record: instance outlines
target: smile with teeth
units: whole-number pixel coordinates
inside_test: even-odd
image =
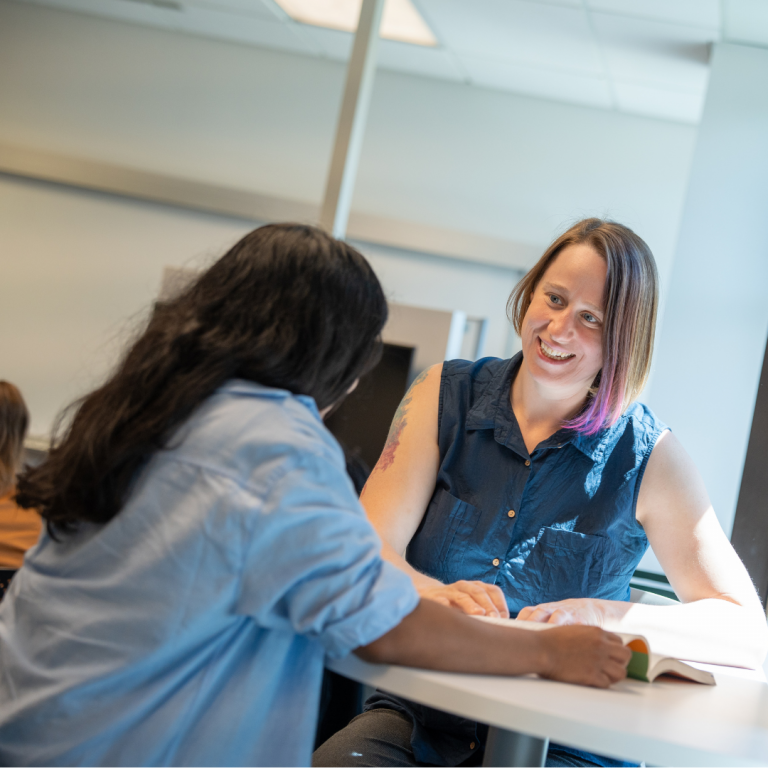
[[[539,339],[541,351],[547,357],[554,360],[565,360],[570,358],[575,355],[571,353],[560,353],[556,351],[547,345],[543,340]]]

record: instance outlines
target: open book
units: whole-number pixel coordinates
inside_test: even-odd
[[[691,681],[708,685],[716,685],[715,677],[708,671],[693,666],[678,659],[652,652],[648,640],[641,635],[614,632],[633,653],[627,669],[627,677],[652,683],[660,675],[669,675]],[[480,616],[472,617],[490,623],[516,628],[538,631],[551,629],[558,625],[535,622]]]

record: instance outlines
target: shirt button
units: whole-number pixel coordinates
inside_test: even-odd
[[[531,465],[531,461],[529,460],[525,460],[525,466],[528,467]]]
[[[469,746],[470,749],[474,749],[476,745],[477,744],[473,741],[472,741]]]
[[[495,558],[492,562],[494,566],[499,566],[500,562],[501,561],[497,558]]]
[[[514,518],[516,514],[514,510],[509,510],[508,513],[508,517],[510,518]]]

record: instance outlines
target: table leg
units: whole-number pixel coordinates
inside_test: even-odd
[[[541,739],[513,731],[490,726],[487,737],[483,765],[490,767],[535,766],[544,766],[549,742],[549,739]]]

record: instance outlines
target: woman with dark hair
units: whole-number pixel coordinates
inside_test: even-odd
[[[19,478],[18,503],[39,508],[48,529],[17,575],[0,610],[0,764],[166,765],[301,765],[310,761],[324,656],[340,657],[354,651],[366,659],[442,669],[508,674],[532,673],[604,687],[623,676],[630,653],[615,636],[594,628],[563,628],[542,634],[490,626],[430,601],[421,601],[407,576],[380,558],[380,541],[367,521],[344,469],[343,452],[320,420],[377,360],[387,308],[380,284],[364,258],[351,247],[305,225],[271,225],[250,233],[176,298],[160,304],[107,383],[81,400],[63,437],[54,443],[47,462]]]
[[[14,502],[16,474],[20,467],[29,419],[29,414],[21,393],[16,386],[6,381],[0,381],[0,600],[2,599],[14,575],[22,563],[25,552],[37,542],[41,528],[40,518],[36,511],[21,508]]]
[[[588,624],[664,635],[665,650],[692,659],[685,637],[697,637],[701,661],[757,668],[768,646],[765,617],[749,576],[719,526],[699,474],[671,432],[648,408],[636,401],[650,370],[658,298],[657,271],[649,246],[630,229],[614,222],[592,218],[580,221],[555,240],[511,294],[507,311],[522,342],[522,352],[509,360],[450,361],[430,369],[414,383],[395,416],[388,441],[360,499],[383,541],[383,556],[409,575],[421,596],[471,614],[502,616],[559,624]],[[363,758],[371,744],[395,757],[398,764],[451,766],[480,763],[485,728],[378,691],[366,704],[366,711],[316,752],[314,765],[372,765]],[[650,543],[682,604],[674,606],[630,604],[630,578]],[[546,765],[616,765],[618,761],[553,744]]]

